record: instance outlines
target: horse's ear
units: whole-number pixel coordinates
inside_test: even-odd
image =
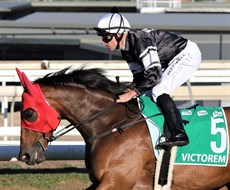
[[[24,72],[22,72],[22,76],[24,83],[25,86],[24,87],[27,92],[32,96],[35,96],[36,94],[36,90],[34,84],[32,84],[32,83],[28,78]]]
[[[22,75],[22,72],[17,68],[16,67],[16,71],[21,83],[24,88],[26,88],[25,85]]]
[[[24,88],[24,90],[28,92],[31,96],[36,95],[36,89],[33,88],[35,88],[24,72],[21,72],[17,67],[16,70],[19,77],[21,83]]]

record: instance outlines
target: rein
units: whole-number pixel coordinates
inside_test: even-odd
[[[69,132],[76,128],[81,126],[88,122],[90,122],[90,121],[95,119],[101,115],[117,105],[119,104],[116,103],[114,103],[100,111],[88,118],[80,122],[75,125],[72,126],[72,124],[67,125],[66,127],[58,131],[57,131],[55,136],[50,137],[49,142],[51,142],[58,139],[59,138]]]
[[[126,124],[121,126],[118,128],[113,128],[110,130],[103,132],[88,139],[87,138],[87,142],[91,142],[98,139],[99,138],[106,136],[112,133],[122,131],[122,129],[128,128],[129,127],[135,124],[139,123],[148,119],[155,116],[160,115],[159,113],[157,114],[156,114],[140,119]]]
[[[80,122],[75,125],[70,124],[68,125],[64,128],[58,131],[57,131],[55,135],[50,137],[45,139],[49,142],[56,140],[62,136],[76,128],[81,126],[88,122],[89,122],[95,119],[111,109],[117,105],[119,105],[118,103],[114,103],[107,107],[106,107],[100,111],[88,118]],[[154,114],[150,116],[139,119],[128,123],[120,126],[121,127],[115,128],[111,127],[111,129],[96,135],[87,139],[86,142],[92,142],[98,139],[113,133],[116,132],[122,133],[123,129],[127,128],[135,124],[139,123],[148,119],[155,116],[159,115],[159,112],[158,114]],[[131,118],[131,117],[128,116],[128,111],[126,111],[126,118],[120,122],[116,124],[112,125],[115,126],[124,122],[125,122],[128,117]],[[126,107],[126,110],[132,110],[129,106],[129,104],[127,103],[120,103]],[[132,117],[133,118],[141,114],[142,110],[144,108],[143,103],[142,103],[143,108],[140,111]]]

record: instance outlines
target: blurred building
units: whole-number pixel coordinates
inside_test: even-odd
[[[147,27],[175,31],[194,41],[198,44],[202,51],[203,59],[230,59],[230,2],[203,1],[185,0],[182,1],[179,7],[173,7],[168,5],[165,7],[161,4],[154,8],[152,3],[148,13],[141,13],[141,6],[135,1],[62,1],[37,1],[20,1],[14,2],[0,1],[0,60],[63,60],[94,60],[121,59],[119,52],[109,53],[106,48],[101,45],[101,39],[97,37],[93,28],[104,14],[110,11],[111,7],[115,5],[119,7],[120,11],[125,15],[130,22],[132,28],[142,28]],[[151,3],[156,2],[152,0]]]

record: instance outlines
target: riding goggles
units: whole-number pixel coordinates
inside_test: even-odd
[[[112,40],[114,35],[113,34],[110,34],[102,36],[102,41],[106,43],[108,43]]]

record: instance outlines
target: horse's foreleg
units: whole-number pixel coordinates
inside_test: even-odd
[[[134,184],[129,181],[125,180],[126,177],[122,176],[118,176],[118,175],[114,177],[113,175],[113,177],[110,175],[104,175],[100,181],[98,186],[97,186],[96,190],[132,190],[134,186]]]
[[[139,179],[138,181],[136,180],[131,179],[131,174],[130,174],[128,179],[127,180],[127,176],[121,176],[111,177],[111,175],[107,176],[109,177],[103,176],[103,177],[100,182],[96,189],[97,190],[152,190],[153,188],[153,177],[150,178],[147,176],[144,178]]]
[[[94,184],[93,184],[86,189],[87,190],[96,190],[97,186]]]
[[[226,187],[225,185],[226,189],[230,190],[230,183],[228,183],[227,185],[226,183]]]
[[[227,185],[220,187],[222,188],[217,188],[213,190],[230,190],[230,183],[226,184]]]

